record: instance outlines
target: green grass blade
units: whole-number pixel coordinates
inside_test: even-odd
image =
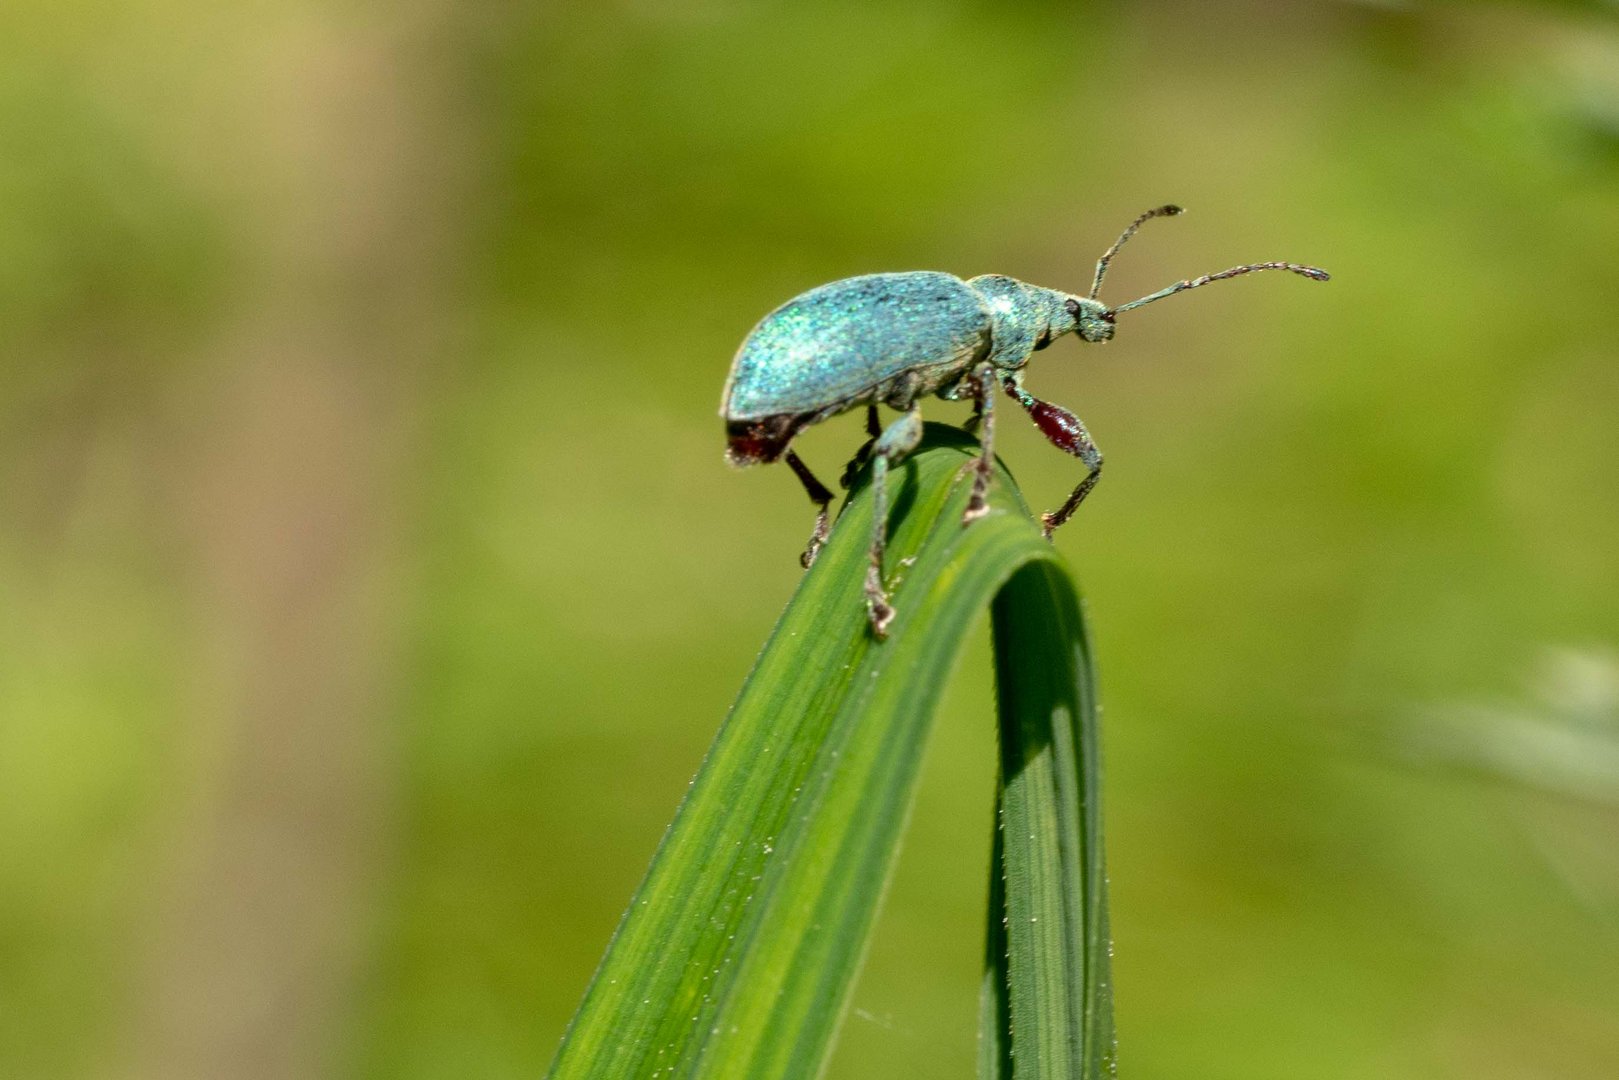
[[[1094,1079],[1114,1075],[1115,1061],[1105,877],[1100,812],[1099,755],[1093,678],[1083,618],[1070,580],[1054,563],[1032,563],[1020,569],[999,593],[992,608],[1000,721],[1002,778],[998,793],[996,852],[1001,875],[992,882],[989,922],[990,959],[981,1025],[984,1043],[995,1037],[1007,1043],[997,1061],[980,1054],[981,1077]]]
[[[889,569],[897,615],[886,643],[871,640],[860,595],[872,512],[869,490],[856,489],[826,548],[785,611],[719,734],[627,912],[560,1049],[551,1074],[555,1079],[654,1077],[814,1078],[826,1059],[896,854],[935,704],[978,612],[1025,566],[1049,566],[1072,602],[1073,588],[1003,470],[991,491],[991,513],[968,529],[959,525],[967,490],[959,475],[977,445],[954,428],[930,426],[922,447],[894,474]]]
[[[1001,817],[1004,798],[1002,784],[997,785],[991,860],[989,897],[986,912],[985,960],[980,997],[980,1021],[978,1047],[978,1080],[1010,1080],[1014,1073],[1011,1055],[1012,1035],[1009,990],[1009,945],[1007,932],[1004,860],[1004,839],[1001,826]]]

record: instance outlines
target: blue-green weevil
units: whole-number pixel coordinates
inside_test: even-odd
[[[993,400],[996,381],[1024,408],[1051,443],[1082,460],[1088,472],[1061,507],[1042,516],[1047,537],[1070,517],[1100,477],[1103,457],[1077,415],[1033,396],[1022,387],[1023,371],[1033,353],[1070,331],[1089,343],[1111,340],[1117,314],[1208,283],[1264,270],[1287,270],[1321,282],[1329,279],[1324,270],[1287,262],[1256,263],[1181,281],[1129,303],[1111,308],[1097,299],[1109,262],[1147,219],[1181,213],[1179,206],[1166,205],[1141,214],[1098,260],[1091,290],[1085,297],[1035,286],[1002,275],[983,275],[965,281],[948,273],[923,271],[858,276],[823,285],[794,298],[765,317],[747,337],[733,361],[719,410],[726,424],[728,461],[739,466],[786,460],[818,507],[816,525],[801,561],[807,569],[828,536],[831,493],[788,446],[801,429],[858,406],[866,405],[869,440],[851,463],[844,482],[869,458],[872,464],[874,528],[864,592],[874,635],[884,638],[894,613],[883,585],[882,564],[886,535],[888,470],[918,445],[923,430],[917,401],[929,393],[947,400],[972,399],[981,445],[963,525],[984,515],[993,459]],[[885,430],[878,425],[878,402],[902,412]]]

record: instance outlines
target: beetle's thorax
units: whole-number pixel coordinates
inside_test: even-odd
[[[1043,348],[1056,338],[1075,331],[1087,341],[1104,341],[1111,337],[1111,314],[1101,302],[1033,285],[1000,275],[982,275],[967,282],[979,296],[990,321],[992,341],[991,361],[1000,368],[1017,368],[1026,364],[1032,352]]]

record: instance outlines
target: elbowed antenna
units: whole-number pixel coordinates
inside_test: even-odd
[[[1314,267],[1286,262],[1267,262],[1234,267],[1217,273],[1203,275],[1198,278],[1183,280],[1156,292],[1113,309],[1115,314],[1191,289],[1203,286],[1212,282],[1244,275],[1253,272],[1277,269],[1289,271],[1317,281],[1329,281],[1331,276],[1325,271]]]
[[[1105,251],[1098,261],[1092,287],[1088,295],[1088,299],[1097,299],[1109,263],[1128,239],[1147,221],[1153,218],[1163,216],[1174,216],[1183,212],[1183,208],[1173,204],[1169,204],[1144,212],[1128,226],[1113,245]]]

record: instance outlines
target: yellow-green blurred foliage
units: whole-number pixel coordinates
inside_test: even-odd
[[[1148,226],[1115,265],[1113,301],[1239,261],[1286,258],[1328,266],[1330,286],[1267,274],[1126,315],[1110,348],[1062,341],[1035,360],[1030,386],[1082,414],[1109,456],[1107,479],[1059,541],[1087,588],[1103,684],[1121,1062],[1133,1078],[1613,1078],[1619,1071],[1619,30],[1614,4],[1118,3],[651,0],[572,5],[8,0],[0,11],[0,1069],[3,1077],[532,1077],[541,1072],[656,841],[794,580],[811,509],[786,469],[726,470],[715,406],[732,350],[759,316],[801,289],[863,271],[933,267],[1083,289],[1095,257],[1137,210],[1172,199],[1192,213]],[[969,1075],[993,780],[987,647],[977,646],[949,692],[902,864],[830,1073],[835,1078]],[[1078,468],[1007,411],[1001,450],[1036,505],[1059,501]],[[804,437],[802,453],[830,479],[859,440],[845,417]]]

